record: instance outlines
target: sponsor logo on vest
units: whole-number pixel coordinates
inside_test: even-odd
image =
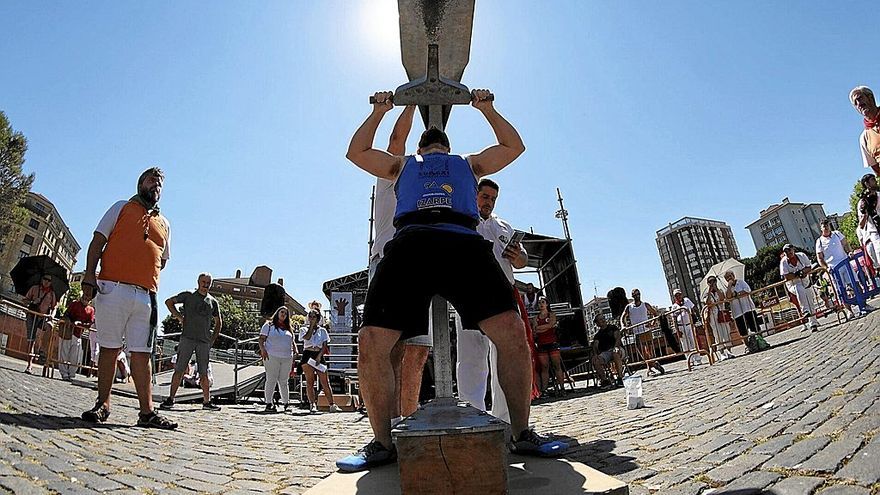
[[[425,170],[423,169],[419,171],[419,178],[430,178],[445,177],[449,177],[449,171],[448,166],[441,169],[437,169]]]
[[[422,209],[439,207],[448,208],[452,208],[452,202],[451,198],[447,197],[429,197],[417,200],[417,208]]]
[[[445,184],[445,183],[440,186],[444,191],[445,191],[450,194],[454,193],[453,192],[453,187],[449,184]]]

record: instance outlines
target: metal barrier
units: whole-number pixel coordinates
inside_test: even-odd
[[[758,334],[763,336],[774,334],[804,323],[807,318],[793,300],[794,296],[786,287],[786,281],[782,280],[764,287],[752,290],[749,296],[755,304],[757,316]],[[827,301],[822,297],[817,283],[812,283],[807,291],[813,305],[817,310],[814,316],[821,317],[833,313],[838,315],[845,310],[843,306],[844,300],[839,292],[837,285],[832,277]],[[715,341],[715,331],[706,332],[707,338],[713,338],[710,347],[713,354],[717,352],[719,347],[728,345],[732,347],[745,343],[735,324],[732,316],[729,322],[723,322],[729,326],[730,339],[723,341]],[[726,299],[716,303],[705,303],[701,315],[707,324],[712,321],[709,316],[710,310],[717,306],[721,311],[726,311],[731,301]],[[811,275],[815,278],[823,277],[830,274],[823,267],[812,270]],[[848,264],[843,261],[835,269],[846,270]]]
[[[620,318],[621,336],[627,363],[631,366],[643,364],[648,370],[661,360],[684,356],[687,362],[688,370],[692,369],[691,356],[696,355],[707,355],[710,365],[714,363],[714,358],[708,350],[700,348],[700,343],[697,337],[697,327],[688,310],[683,307],[675,310],[652,317],[643,322],[626,326],[624,322],[625,312]],[[667,318],[668,323],[671,316],[672,326],[679,334],[690,331],[694,344],[694,349],[677,352],[672,351],[666,338],[659,327],[661,318]],[[686,329],[679,328],[677,315],[684,311],[687,320]],[[653,355],[659,347],[662,353],[658,356]],[[644,332],[635,333],[636,329],[646,328]],[[640,356],[642,359],[633,359]],[[664,355],[662,349],[666,350]]]

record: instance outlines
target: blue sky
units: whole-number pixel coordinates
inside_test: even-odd
[[[371,178],[343,158],[351,135],[369,111],[367,95],[403,84],[394,0],[299,2],[54,2],[29,0],[4,2],[0,19],[4,60],[0,89],[0,108],[29,139],[26,169],[37,173],[34,189],[52,200],[84,248],[106,207],[133,194],[137,175],[153,163],[165,168],[167,177],[161,206],[173,227],[173,254],[161,280],[160,298],[194,286],[197,273],[206,269],[221,278],[269,265],[301,303],[319,297],[322,282],[366,267]],[[496,93],[496,107],[518,128],[528,148],[520,159],[496,176],[502,187],[496,212],[521,229],[562,236],[554,189],[563,190],[585,298],[616,286],[641,287],[645,300],[665,305],[669,300],[655,241],[655,231],[686,215],[728,221],[744,257],[755,253],[746,227],[763,208],[788,196],[792,201],[824,203],[826,212],[845,211],[852,184],[863,174],[857,144],[862,122],[846,99],[855,84],[877,85],[876,55],[862,2],[639,2],[478,0],[470,60],[462,81],[470,87],[489,87]],[[455,152],[476,151],[493,142],[491,130],[476,110],[456,107],[448,128]],[[396,113],[387,117],[376,140],[383,148]]]

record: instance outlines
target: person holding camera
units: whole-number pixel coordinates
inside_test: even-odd
[[[795,252],[792,244],[785,244],[783,248],[783,256],[780,262],[780,274],[786,281],[786,286],[789,292],[796,295],[799,304],[803,315],[807,320],[804,327],[805,330],[809,328],[813,331],[817,331],[819,327],[818,322],[815,317],[815,305],[805,285],[804,280],[807,280],[812,270],[809,259],[806,254],[799,252]]]
[[[862,177],[860,181],[863,188],[860,199],[857,205],[858,221],[858,228],[861,232],[861,236],[860,240],[864,243],[867,255],[870,257],[874,267],[880,266],[880,230],[880,210],[878,210],[878,186],[876,178],[873,174],[867,174]]]

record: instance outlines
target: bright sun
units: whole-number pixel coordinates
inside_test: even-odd
[[[399,53],[400,48],[399,33],[399,21],[397,0],[369,0],[361,3],[360,14],[360,24],[363,37],[372,49],[382,52]]]

